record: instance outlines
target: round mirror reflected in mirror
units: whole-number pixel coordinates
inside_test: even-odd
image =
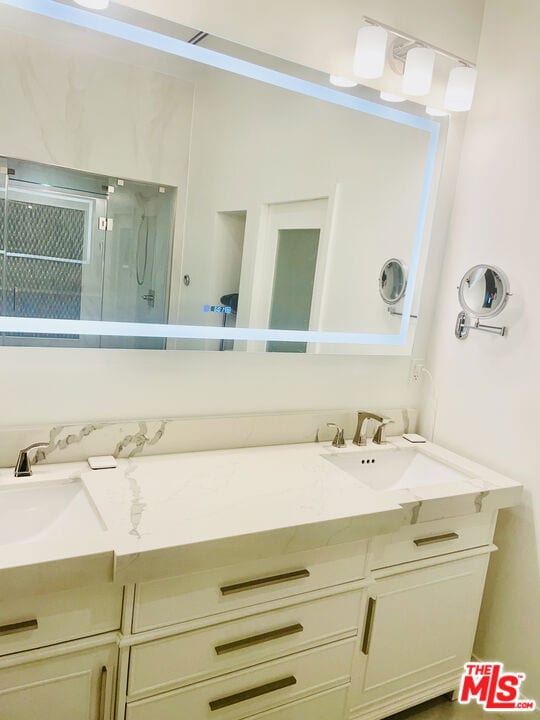
[[[407,273],[406,268],[402,261],[396,258],[392,258],[385,262],[381,270],[379,278],[379,290],[381,297],[386,304],[390,305],[394,305],[402,298],[405,293],[407,285]]]
[[[509,288],[507,277],[500,269],[487,265],[476,265],[467,272],[462,279],[459,288],[459,300],[462,307],[465,312],[476,317],[493,317],[501,312],[508,300]]]

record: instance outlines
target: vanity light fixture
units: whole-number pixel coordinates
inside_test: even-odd
[[[380,97],[383,101],[397,103],[403,102],[407,99],[401,95],[391,93],[384,91],[380,91]]]
[[[75,0],[75,3],[83,7],[90,9],[97,10],[101,10],[106,9],[109,5],[109,0]]]
[[[435,51],[427,47],[414,47],[407,52],[402,83],[402,90],[406,95],[417,96],[423,96],[428,94],[431,89],[433,73],[435,62]]]
[[[427,114],[433,117],[445,117],[449,116],[449,112],[448,111],[428,106],[426,108],[426,114]]]
[[[444,106],[445,110],[460,112],[470,110],[474,94],[477,73],[475,65],[470,61],[370,17],[363,16],[365,25],[358,32],[353,65],[355,75],[362,78],[375,79],[383,76],[387,62],[390,69],[397,74],[403,76],[402,87],[404,95],[419,97],[427,95],[431,89],[436,57],[441,56],[457,64],[450,72],[447,86]],[[398,101],[386,98],[381,94],[381,98],[387,101]],[[430,113],[435,116],[443,116]]]
[[[345,88],[350,88],[355,87],[359,84],[357,82],[346,77],[337,75],[330,75],[329,78],[330,83],[335,86]]]
[[[367,79],[375,79],[380,77],[384,74],[388,37],[388,33],[386,29],[377,24],[370,24],[358,29],[353,66],[355,76]]]
[[[475,89],[477,74],[476,68],[472,67],[456,67],[450,73],[445,98],[445,109],[453,111],[467,111],[471,109]]]

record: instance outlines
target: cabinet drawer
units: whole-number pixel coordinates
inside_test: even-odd
[[[376,569],[480,546],[491,543],[495,529],[496,513],[478,513],[478,514],[433,521],[406,526],[391,534],[379,536],[373,539],[370,548],[370,562],[372,569]]]
[[[317,693],[350,683],[350,669],[355,641],[351,639],[291,656],[287,658],[262,664],[254,668],[136,702],[128,703],[127,707],[126,720],[168,720],[174,717],[183,717],[195,720],[237,720]]]
[[[136,588],[133,624],[133,632],[139,632],[272,601],[364,578],[365,572],[367,541],[363,540],[359,542],[333,546],[220,568],[206,572],[141,583]]]
[[[281,656],[340,639],[356,636],[363,591],[354,591],[281,609],[135,646],[131,649],[130,664],[129,697],[153,694],[260,663]]]
[[[341,720],[346,717],[346,707],[348,691],[346,686],[328,692],[315,695],[303,700],[285,705],[248,718],[247,720]]]
[[[122,587],[111,584],[81,588],[72,590],[0,601],[0,655],[23,651],[61,642],[115,630],[120,627],[122,608],[123,591]]]

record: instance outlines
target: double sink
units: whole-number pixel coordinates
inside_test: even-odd
[[[15,481],[0,489],[0,546],[62,540],[66,541],[75,536],[80,539],[104,532],[106,527],[81,477],[58,481]],[[366,448],[319,454],[322,459],[377,493],[386,493],[471,479],[471,476],[414,448],[384,446],[379,449]]]

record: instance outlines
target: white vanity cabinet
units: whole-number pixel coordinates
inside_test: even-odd
[[[382,558],[400,558],[400,563],[371,570],[374,585],[370,586],[358,649],[354,662],[353,678],[350,695],[350,719],[377,720],[435,696],[455,689],[459,684],[464,662],[470,661],[490,553],[495,549],[491,542],[496,516],[480,514],[404,527],[395,534],[373,540],[373,563]]]
[[[366,539],[276,555],[171,577],[152,578],[123,588],[113,583],[0,601],[0,720],[40,720],[47,713],[56,720],[256,720],[378,720],[458,687],[463,664],[470,659],[496,520],[496,512],[481,513],[408,524],[393,532]]]
[[[0,601],[0,720],[36,720],[49,717],[59,720],[113,720],[118,650],[118,634],[122,619],[123,588],[112,583],[42,594],[37,593],[20,598],[9,596]]]
[[[183,716],[196,720],[235,720],[263,713],[269,720],[340,719],[346,716],[352,663],[369,583],[365,578],[368,541],[363,540],[237,564],[195,574],[142,583],[135,588],[129,669],[125,669],[125,720],[163,720]],[[119,697],[119,717],[124,707]]]
[[[32,657],[30,653],[24,653],[20,660],[13,656],[14,663],[0,668],[0,718],[7,720],[42,720],[47,717],[56,720],[112,720],[117,650],[116,643],[83,650],[65,652],[66,648],[59,654],[40,659]]]

